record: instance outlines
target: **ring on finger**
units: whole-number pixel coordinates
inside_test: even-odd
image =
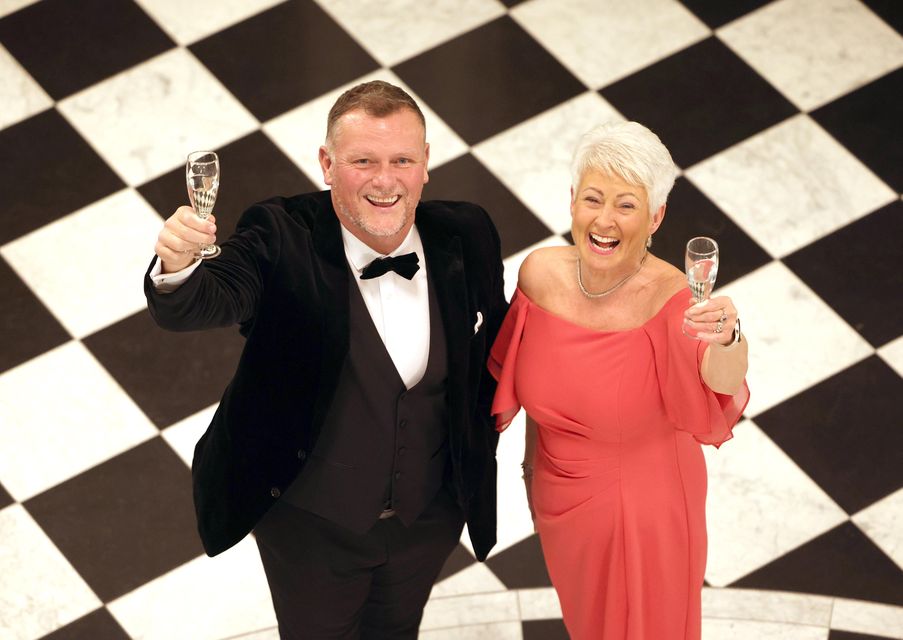
[[[721,333],[723,330],[723,324],[724,326],[723,320],[719,320],[716,324],[716,326],[714,332],[717,333]]]
[[[719,325],[723,325],[727,318],[727,314],[725,309],[722,309],[721,317],[718,321]]]

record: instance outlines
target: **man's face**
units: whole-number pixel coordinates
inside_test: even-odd
[[[359,239],[379,253],[389,253],[399,245],[411,228],[424,185],[428,180],[427,168],[429,147],[425,142],[425,131],[417,115],[409,109],[403,109],[385,117],[373,117],[358,109],[348,112],[337,121],[330,150],[325,146],[320,148],[319,157],[325,183],[331,187],[333,204],[341,223]]]

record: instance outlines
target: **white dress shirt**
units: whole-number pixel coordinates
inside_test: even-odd
[[[374,259],[386,256],[373,250],[342,226],[341,231],[346,258],[373,322],[405,386],[410,389],[423,377],[428,363],[430,340],[430,326],[428,285],[425,256],[420,235],[414,225],[399,247],[388,255],[395,256],[413,252],[418,255],[420,268],[410,281],[392,271],[374,279],[360,280],[360,273]],[[161,292],[171,292],[178,288],[200,264],[200,259],[179,272],[164,274],[158,257],[149,275],[156,289]]]

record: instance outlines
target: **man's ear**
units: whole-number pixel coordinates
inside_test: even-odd
[[[319,148],[318,159],[323,173],[323,177],[325,184],[332,186],[333,175],[332,175],[333,161],[326,146],[322,146]]]
[[[429,155],[430,147],[429,143],[426,143],[425,146],[424,167],[423,168],[424,175],[423,184],[428,183],[429,179],[428,171],[429,161]]]

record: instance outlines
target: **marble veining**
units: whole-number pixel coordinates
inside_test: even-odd
[[[434,599],[427,603],[420,629],[427,630],[499,622],[516,621],[520,619],[518,605],[517,593],[513,591],[476,594]]]
[[[73,476],[156,435],[158,431],[109,374],[80,342],[71,341],[5,373],[0,378],[0,425],[11,425],[0,429],[0,482],[15,499],[23,501],[69,477]],[[23,451],[41,451],[41,465],[36,465],[33,458],[16,454]],[[54,401],[47,402],[50,392]]]
[[[699,41],[709,36],[711,31],[681,4],[668,0],[636,0],[627,7],[624,3],[592,0],[534,0],[515,6],[511,11],[512,17],[529,33],[557,56],[567,68],[591,89],[598,89]]]
[[[903,570],[903,487],[852,516],[853,522],[862,530]]]
[[[717,587],[729,584],[846,520],[847,515],[817,484],[797,467],[779,447],[761,431],[754,422],[748,420],[740,423],[734,430],[734,438],[719,449],[704,447],[709,479],[707,510],[709,545],[706,580]],[[817,622],[793,611],[786,616],[765,618],[772,621]],[[738,612],[732,617],[745,617]]]
[[[869,634],[898,639],[903,639],[903,607],[842,598],[836,598],[834,605],[831,624],[831,628],[862,634]]]
[[[188,152],[198,149],[219,147],[257,128],[257,121],[194,56],[184,49],[174,49],[59,102],[58,108],[76,129],[85,137],[127,184],[138,185],[182,164]]]
[[[780,0],[718,29],[717,35],[749,64],[779,89],[802,110],[811,110],[892,70],[903,64],[903,42],[893,29],[878,18],[863,4],[855,0]]]
[[[755,349],[750,350],[748,381],[752,392],[746,415],[752,417],[797,393],[872,354],[873,348],[782,263],[773,262],[715,291],[715,295],[731,296],[743,320],[743,329]],[[772,357],[772,353],[782,353],[781,359]]]
[[[0,248],[0,253],[74,337],[83,337],[145,308],[146,302],[141,288],[136,286],[148,264],[147,256],[161,227],[161,218],[133,189],[124,189],[18,239]],[[104,268],[72,269],[72,265],[80,263],[88,255]]]
[[[284,0],[216,0],[215,9],[211,10],[211,5],[203,2],[185,2],[181,0],[135,0],[147,14],[151,16],[168,35],[179,44],[186,45],[217,32],[266,9],[278,4]]]
[[[316,0],[321,7],[349,31],[354,33],[359,42],[384,66],[392,66],[414,55],[431,48],[503,15],[505,11],[503,6],[494,0],[434,0],[428,3],[417,0],[383,0],[377,5],[363,5],[358,0]]]
[[[686,170],[685,174],[711,199],[728,214],[767,251],[776,257],[782,257],[895,199],[897,195],[849,152],[806,115],[797,115],[721,153]]]

